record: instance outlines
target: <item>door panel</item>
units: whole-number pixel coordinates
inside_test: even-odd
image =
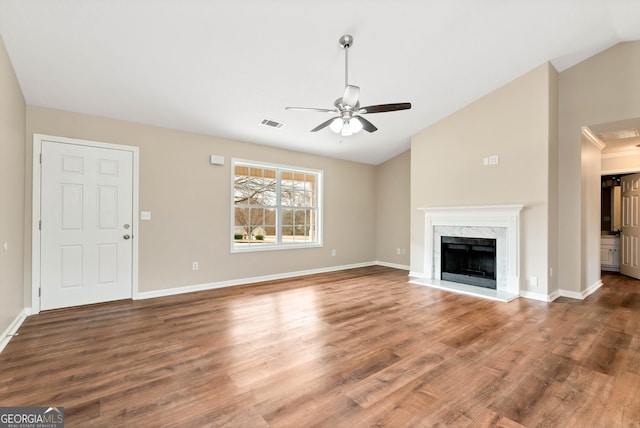
[[[632,174],[621,178],[622,208],[621,256],[620,271],[623,274],[635,278],[640,279],[640,174]]]
[[[133,155],[130,151],[101,148],[47,141],[42,141],[41,194],[41,309],[49,309],[95,303],[132,297],[133,247],[131,239],[124,239],[125,235],[132,236],[133,204]]]

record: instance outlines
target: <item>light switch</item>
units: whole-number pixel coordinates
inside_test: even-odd
[[[151,220],[151,212],[147,211],[142,211],[140,216],[141,220]]]

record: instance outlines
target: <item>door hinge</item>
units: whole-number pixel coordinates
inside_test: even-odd
[[[39,222],[39,230],[41,230],[41,219]]]
[[[41,297],[41,288],[39,288],[39,297]]]
[[[42,152],[39,156],[39,161],[41,165],[42,163]]]

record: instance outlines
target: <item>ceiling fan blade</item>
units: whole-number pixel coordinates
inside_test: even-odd
[[[316,132],[330,125],[335,119],[340,118],[338,117],[334,117],[322,123],[311,130],[310,132]]]
[[[371,113],[389,112],[394,111],[402,110],[411,109],[411,103],[394,103],[390,104],[386,104],[367,106],[362,108],[357,112],[362,114]]]
[[[349,107],[354,108],[358,102],[360,90],[360,88],[356,86],[351,85],[347,85],[344,94],[342,98],[342,104],[346,106],[351,106]]]
[[[299,107],[285,107],[286,110],[306,111],[321,112],[335,112],[338,110],[334,109],[315,108]]]
[[[377,131],[377,127],[376,127],[369,121],[363,117],[354,115],[351,120],[357,120],[361,123],[364,130],[370,133]]]

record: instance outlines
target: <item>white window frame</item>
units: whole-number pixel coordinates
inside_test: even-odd
[[[230,247],[231,253],[241,253],[261,251],[287,250],[305,248],[314,248],[323,247],[323,171],[287,165],[276,164],[235,158],[231,158],[230,216]],[[277,233],[277,242],[272,244],[262,244],[256,245],[236,246],[234,237],[236,229],[235,222],[235,175],[236,165],[240,165],[249,167],[273,169],[277,171],[277,196],[278,204],[276,205],[277,219],[276,225]],[[282,215],[283,207],[280,203],[281,185],[280,171],[309,174],[313,174],[317,176],[316,207],[316,234],[317,238],[315,242],[282,242]]]

